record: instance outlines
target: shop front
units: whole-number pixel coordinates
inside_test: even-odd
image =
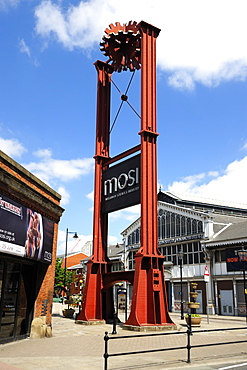
[[[9,157],[0,151],[0,253],[0,343],[23,338],[30,336],[32,320],[37,317],[43,316],[45,324],[51,326],[51,311],[53,294],[57,239],[58,223],[63,211],[59,204],[61,196]]]

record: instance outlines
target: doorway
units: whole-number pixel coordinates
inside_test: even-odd
[[[0,343],[11,341],[16,338],[27,337],[30,330],[30,324],[32,317],[34,300],[32,299],[33,295],[33,288],[35,280],[34,277],[34,270],[31,264],[25,264],[9,259],[0,259],[0,297],[1,301],[0,310]]]
[[[221,314],[224,315],[230,316],[234,314],[233,306],[233,291],[231,290],[220,290],[220,296]]]
[[[203,307],[202,294],[202,290],[195,290],[196,293],[197,291],[198,295],[196,301],[197,303],[198,301],[200,303],[200,307],[197,309],[196,310],[197,314],[202,314],[203,312]]]

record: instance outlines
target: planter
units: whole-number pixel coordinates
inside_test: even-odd
[[[191,317],[191,326],[200,326],[201,322],[201,318],[200,316],[198,317]],[[185,319],[188,326],[189,323],[189,317],[187,316],[185,316]]]
[[[192,289],[196,289],[198,284],[195,282],[196,283],[192,283],[190,284]]]
[[[73,309],[64,309],[63,311],[62,309],[63,316],[69,318],[73,318],[75,310]]]
[[[200,302],[188,302],[188,307],[190,308],[199,309],[200,307]]]
[[[190,292],[190,297],[196,300],[197,296],[198,298],[198,293],[196,292]]]

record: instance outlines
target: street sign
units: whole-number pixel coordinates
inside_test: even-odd
[[[205,282],[209,282],[209,279],[210,275],[208,266],[205,266],[204,273],[204,280]]]

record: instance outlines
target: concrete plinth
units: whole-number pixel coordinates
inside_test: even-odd
[[[127,330],[140,332],[161,331],[167,331],[178,330],[178,329],[177,325],[168,324],[164,325],[146,325],[140,326],[126,325],[124,324],[122,328],[123,330]]]
[[[92,320],[88,321],[80,320],[75,320],[76,325],[77,324],[84,325],[100,325],[105,324],[105,320]]]

